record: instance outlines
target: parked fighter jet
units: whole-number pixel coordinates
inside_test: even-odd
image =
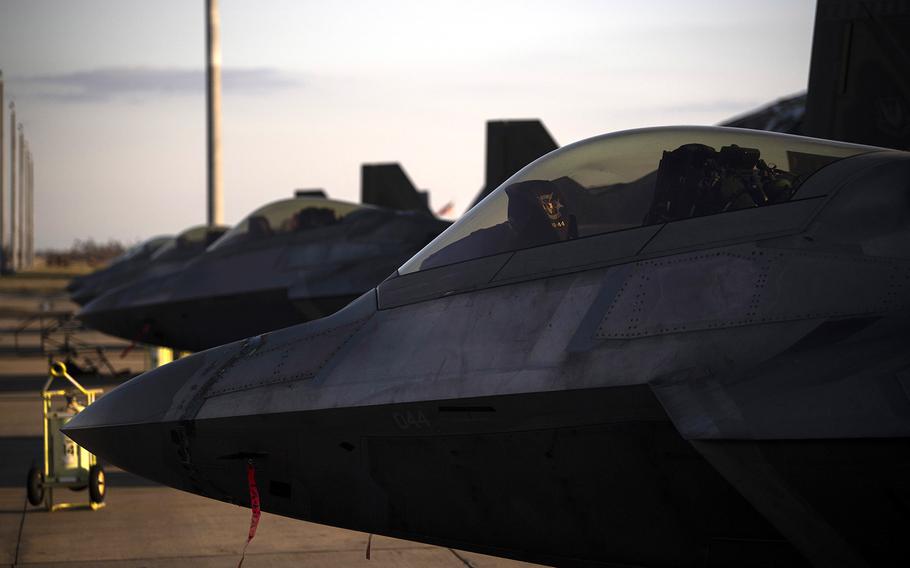
[[[361,187],[362,201],[382,209],[364,207],[349,217],[356,205],[333,201],[294,200],[276,203],[255,212],[183,273],[163,278],[148,278],[114,291],[88,305],[78,316],[89,326],[119,337],[195,351],[328,315],[375,286],[450,224],[432,217],[425,192],[418,191],[398,164],[363,165]],[[557,147],[540,121],[493,121],[487,124],[487,161],[485,194],[526,164]],[[299,223],[294,216],[309,215]],[[329,217],[316,217],[317,211]]]
[[[720,124],[720,126],[753,129],[794,134],[803,134],[802,130],[805,113],[807,96],[806,92],[785,97],[757,109],[733,118]]]
[[[132,248],[106,268],[79,279],[74,279],[67,289],[75,303],[84,305],[109,291],[128,284],[141,278],[162,276],[181,269],[191,260],[205,251],[210,245],[227,231],[229,227],[219,226],[211,227],[200,225],[188,229],[173,237],[154,237]]]
[[[259,333],[322,317],[336,311],[382,280],[451,223],[435,218],[423,204],[423,211],[405,211],[309,196],[282,200],[261,207],[211,245],[209,250],[179,271],[160,276],[153,275],[114,290],[91,302],[77,316],[89,326],[112,335],[189,351],[197,351]],[[364,166],[381,180],[388,169],[399,169],[395,166]]]
[[[129,274],[136,270],[138,266],[143,266],[154,253],[175,237],[171,236],[156,236],[131,247],[105,267],[87,275],[75,277],[71,280],[66,289],[73,301],[80,305],[84,305],[99,295],[100,292],[108,288],[108,281],[120,278],[122,274]]]
[[[116,389],[68,423],[66,435],[123,469],[190,492],[248,507],[247,462],[255,465],[263,510],[314,522],[555,565],[692,566],[887,565],[906,554],[910,522],[910,349],[910,153],[785,135],[710,126],[635,130],[589,139],[549,154],[521,170],[378,286],[330,317],[204,351],[147,373]]]

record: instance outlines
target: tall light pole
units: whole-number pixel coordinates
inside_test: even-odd
[[[16,208],[17,204],[16,159],[17,153],[16,144],[17,140],[16,135],[16,122],[15,103],[11,102],[9,106],[10,110],[10,189],[10,239],[9,258],[8,265],[11,270],[16,270],[18,267],[16,263],[17,259],[17,229]]]
[[[21,198],[22,224],[22,248],[21,246],[22,268],[28,268],[28,223],[29,181],[29,145],[27,141],[23,144],[22,152],[23,156],[22,159],[23,167],[21,173],[22,194]]]
[[[207,117],[207,222],[210,226],[223,224],[223,193],[221,169],[221,63],[218,0],[206,0],[206,37]]]
[[[26,156],[26,186],[25,215],[25,251],[24,255],[25,261],[25,265],[29,268],[33,266],[33,239],[34,233],[33,218],[34,220],[33,209],[34,197],[33,170],[32,153],[29,147]]]
[[[6,270],[7,256],[7,243],[5,229],[6,221],[5,223],[6,213],[5,209],[6,203],[5,180],[4,164],[5,160],[4,147],[5,143],[4,130],[5,105],[4,94],[4,83],[2,73],[0,69],[0,274]]]
[[[17,223],[18,231],[17,240],[18,244],[17,253],[17,265],[20,269],[24,267],[25,227],[24,210],[26,198],[25,191],[25,155],[27,151],[23,124],[19,123],[19,161],[18,165],[19,173],[18,181],[19,185],[19,198],[17,215],[18,215]]]
[[[35,190],[34,157],[30,152],[29,159],[29,233],[29,264],[34,265],[35,253]]]

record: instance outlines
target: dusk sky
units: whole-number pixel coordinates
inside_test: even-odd
[[[221,0],[225,214],[232,225],[262,203],[289,196],[295,188],[322,187],[333,197],[358,201],[360,163],[400,161],[418,187],[430,189],[434,209],[454,200],[456,216],[464,210],[483,183],[485,120],[540,118],[560,145],[619,129],[672,124],[713,124],[806,88],[815,5],[808,0],[526,1],[363,1]],[[67,247],[75,238],[132,242],[155,234],[172,233],[205,220],[204,2],[200,0],[0,0],[0,67],[5,77],[7,103],[14,98],[36,161],[36,247]]]

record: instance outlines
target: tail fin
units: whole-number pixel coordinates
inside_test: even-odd
[[[477,203],[515,173],[528,164],[547,153],[559,147],[541,121],[535,119],[531,120],[487,121],[486,146],[486,170],[484,187],[472,202],[471,207]]]
[[[832,0],[819,0],[817,6],[806,109],[803,133],[810,136],[903,149],[910,149],[910,77],[906,72],[910,64],[910,35],[906,32],[910,17],[910,3],[887,0],[871,0],[860,2],[844,2]]]
[[[432,214],[429,208],[427,192],[417,190],[407,175],[398,163],[386,164],[363,164],[361,172],[361,201],[366,204],[405,211],[417,211]]]

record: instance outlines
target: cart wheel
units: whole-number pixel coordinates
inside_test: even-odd
[[[45,491],[43,473],[38,467],[33,466],[28,472],[27,485],[27,497],[30,504],[34,506],[40,505],[44,500]]]
[[[104,502],[106,489],[105,488],[105,475],[103,469],[99,463],[95,465],[92,465],[89,471],[89,495],[91,503],[100,503]]]

